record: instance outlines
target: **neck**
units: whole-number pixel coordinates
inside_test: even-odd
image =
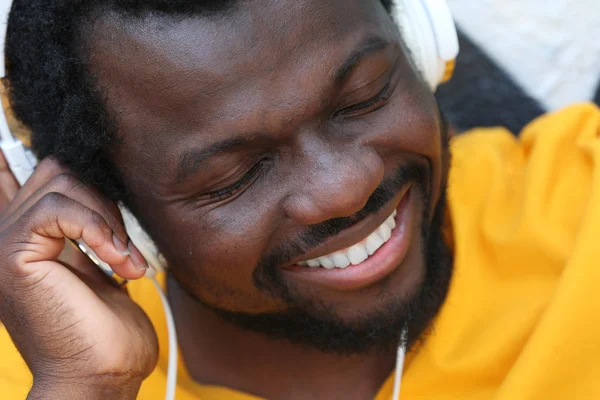
[[[347,356],[325,353],[285,341],[274,340],[262,334],[244,330],[222,319],[212,311],[187,295],[170,275],[167,284],[170,302],[174,313],[180,347],[187,370],[193,379],[201,384],[225,387],[264,398],[273,399],[326,399],[339,398],[342,393],[346,399],[373,399],[395,366],[395,349],[385,352]]]

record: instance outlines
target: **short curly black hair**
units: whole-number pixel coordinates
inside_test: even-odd
[[[115,139],[114,123],[108,114],[100,93],[86,67],[84,40],[86,22],[103,12],[114,11],[132,18],[153,12],[174,15],[193,15],[225,12],[235,6],[238,0],[15,0],[11,11],[6,40],[7,84],[10,102],[17,118],[30,129],[32,148],[40,159],[52,155],[81,177],[84,181],[97,187],[111,199],[127,202],[127,191],[109,157],[110,145]],[[380,0],[385,8],[390,11],[393,0]]]

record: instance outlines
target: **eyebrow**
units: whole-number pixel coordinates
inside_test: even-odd
[[[210,145],[206,148],[202,149],[192,149],[185,152],[180,156],[177,177],[177,182],[184,181],[190,176],[196,173],[203,161],[217,154],[243,147],[253,141],[256,137],[249,139],[245,135],[222,140]],[[348,56],[340,68],[335,72],[333,82],[334,86],[340,86],[350,75],[361,60],[390,46],[389,42],[379,36],[369,36]]]
[[[341,85],[349,76],[353,71],[361,60],[366,57],[379,52],[389,47],[391,44],[380,36],[369,36],[356,48],[337,71],[334,76],[334,85],[337,86]]]

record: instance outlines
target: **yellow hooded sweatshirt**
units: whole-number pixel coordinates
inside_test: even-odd
[[[600,399],[600,109],[590,104],[581,104],[533,121],[516,139],[504,129],[479,129],[454,138],[452,142],[453,163],[448,187],[449,209],[452,220],[455,270],[448,298],[436,320],[434,332],[420,349],[408,356],[402,383],[401,399],[462,400],[503,400]],[[131,295],[146,311],[154,322],[162,345],[159,365],[143,385],[138,398],[145,400],[164,399],[166,381],[166,329],[161,304],[150,282],[131,282]],[[31,385],[31,375],[4,329],[0,327],[0,400],[24,399]],[[250,400],[256,397],[226,389],[193,383],[181,365],[177,400]],[[391,400],[393,381],[388,378],[375,400]]]

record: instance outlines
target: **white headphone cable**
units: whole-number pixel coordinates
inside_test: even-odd
[[[168,358],[167,371],[166,400],[174,400],[176,391],[177,383],[178,357],[178,348],[176,331],[174,319],[172,311],[165,293],[160,285],[154,276],[149,277],[152,281],[160,297],[164,310],[168,333]]]
[[[402,330],[401,338],[401,342],[397,349],[396,366],[394,376],[394,383],[392,399],[395,400],[400,400],[400,394],[401,382],[405,361],[406,348],[408,331],[406,327]]]

